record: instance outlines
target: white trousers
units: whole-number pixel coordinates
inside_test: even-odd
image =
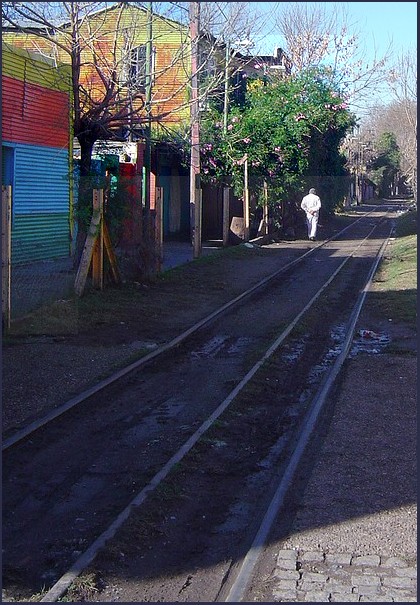
[[[317,213],[313,215],[308,213],[306,215],[306,220],[308,232],[308,237],[310,238],[312,237],[316,237],[317,228],[318,220],[319,217]]]

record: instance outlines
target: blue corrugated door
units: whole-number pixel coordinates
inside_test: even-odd
[[[52,259],[70,256],[70,232],[69,213],[70,209],[69,180],[69,158],[67,150],[55,148],[26,145],[17,145],[15,149],[13,205],[12,250],[12,264]]]

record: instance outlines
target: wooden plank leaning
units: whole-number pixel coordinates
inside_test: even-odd
[[[96,239],[93,249],[92,260],[92,284],[94,288],[102,290],[103,289],[104,277],[103,269],[104,263],[104,251],[103,230],[104,220],[103,216],[104,206],[104,191],[101,189],[93,189],[93,212],[99,212],[101,218],[97,232]]]
[[[121,277],[117,263],[116,255],[115,255],[107,225],[103,220],[103,239],[105,248],[110,264],[111,275],[113,280],[116,285],[122,282]]]
[[[95,244],[101,231],[101,225],[103,218],[103,207],[98,207],[94,208],[87,236],[75,280],[75,291],[78,296],[82,295],[85,287],[94,251]]]

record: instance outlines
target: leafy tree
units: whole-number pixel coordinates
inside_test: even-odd
[[[227,131],[222,130],[222,115],[215,110],[208,113],[202,123],[202,170],[204,179],[231,183],[237,195],[242,194],[243,182],[243,157],[247,154],[250,180],[256,188],[262,190],[264,180],[269,185],[273,205],[276,201],[297,203],[302,196],[302,191],[310,186],[318,187],[326,212],[332,212],[346,192],[344,178],[346,174],[344,167],[345,160],[339,150],[340,143],[346,132],[354,123],[354,117],[337,91],[331,85],[322,70],[307,70],[288,80],[280,80],[269,85],[260,80],[249,82],[245,108],[233,107],[229,115]]]
[[[386,132],[379,137],[377,144],[377,152],[376,157],[372,163],[372,171],[370,174],[373,181],[378,187],[380,197],[387,197],[393,194],[393,186],[400,167],[400,153],[394,133]]]
[[[400,167],[402,178],[411,185],[415,199],[417,194],[417,64],[416,53],[412,50],[395,57],[395,66],[389,72],[389,85],[392,96],[389,104],[372,107],[366,120],[366,124],[376,133],[376,137],[380,137],[382,134],[391,132],[395,135],[400,154]]]

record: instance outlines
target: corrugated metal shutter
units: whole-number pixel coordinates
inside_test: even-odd
[[[59,147],[69,147],[70,133],[70,123],[69,94],[62,92],[56,91],[8,77],[2,75],[2,132],[4,141]]]
[[[15,160],[15,185],[13,196],[12,262],[13,264],[64,257],[70,255],[69,192],[69,159],[67,150],[52,148],[20,145],[16,147]]]

